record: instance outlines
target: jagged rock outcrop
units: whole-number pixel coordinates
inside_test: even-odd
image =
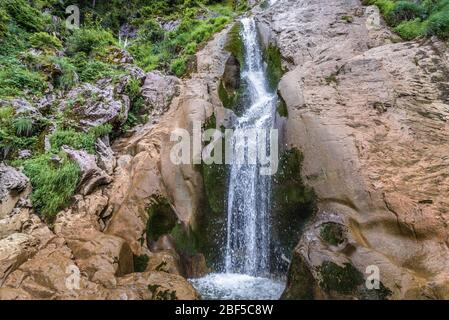
[[[286,147],[298,147],[304,155],[302,173],[305,180],[315,191],[318,197],[318,213],[306,228],[294,254],[284,298],[449,298],[449,258],[447,218],[449,173],[448,169],[449,65],[447,44],[434,39],[397,43],[397,37],[390,32],[383,22],[376,7],[363,7],[358,0],[305,1],[285,0],[276,3],[272,8],[258,16],[259,25],[264,43],[276,45],[280,50],[286,72],[279,84],[279,91],[288,108],[288,118],[284,132]],[[368,290],[364,284],[371,265],[380,268],[380,290]],[[351,22],[346,21],[343,16],[352,16]]]
[[[89,154],[83,150],[76,150],[67,146],[64,146],[60,149],[68,155],[70,159],[77,163],[81,171],[81,176],[79,180],[78,187],[79,191],[82,195],[86,195],[92,192],[96,188],[101,185],[111,182],[111,177],[107,173],[97,166],[96,159],[94,155]],[[111,170],[113,169],[104,167],[107,169]],[[105,151],[104,149],[101,151]]]
[[[141,88],[141,94],[145,100],[146,104],[146,111],[151,111],[151,117],[159,116],[166,112],[170,105],[172,99],[180,93],[180,82],[177,77],[164,75],[159,71],[154,71],[146,74],[144,82]]]
[[[114,84],[108,79],[98,81],[96,85],[88,84],[84,84],[71,90],[61,102],[60,109],[71,115],[76,120],[78,125],[87,130],[92,127],[109,123],[112,124],[119,124],[124,122],[127,118],[130,107],[130,101],[128,96],[123,93],[125,84],[128,78],[124,76],[118,84]]]

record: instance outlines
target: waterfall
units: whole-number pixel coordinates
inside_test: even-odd
[[[259,174],[260,164],[256,163],[239,164],[234,162],[231,166],[228,196],[227,221],[227,240],[225,260],[225,272],[230,273],[240,273],[254,276],[265,275],[269,273],[269,246],[270,230],[269,215],[271,187],[271,180],[269,176]],[[264,129],[267,131],[273,127],[273,122],[277,97],[275,92],[270,92],[263,61],[256,24],[254,18],[243,18],[241,22],[241,35],[244,46],[244,65],[241,77],[247,91],[246,109],[235,125],[236,133],[232,142],[234,151],[240,148],[247,150],[258,150],[258,139],[247,139],[238,135],[245,134],[250,130]]]
[[[270,214],[271,176],[261,175],[260,171],[262,167],[261,163],[248,161],[242,164],[234,161],[230,169],[230,176],[228,188],[227,227],[227,236],[224,266],[224,273],[212,273],[202,278],[190,280],[205,299],[257,299],[266,300],[279,298],[285,287],[285,283],[273,278],[270,274]],[[258,142],[268,139],[268,134],[262,137],[260,129],[265,129],[266,134],[273,127],[277,100],[277,93],[269,88],[255,21],[253,18],[243,18],[241,22],[241,29],[240,34],[244,44],[244,63],[241,79],[245,89],[245,113],[234,122],[235,131],[231,143],[234,150],[244,148],[247,152],[259,148]],[[245,139],[245,133],[252,130],[257,132],[256,138],[250,139]]]

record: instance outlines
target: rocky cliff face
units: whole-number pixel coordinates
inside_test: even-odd
[[[156,72],[142,76],[142,94],[153,116],[150,122],[140,127],[130,136],[117,140],[111,149],[106,141],[97,141],[98,157],[72,149],[63,150],[80,165],[82,176],[78,193],[70,206],[58,214],[52,226],[48,227],[38,217],[29,203],[30,184],[27,178],[12,167],[4,166],[0,168],[1,191],[0,242],[0,299],[196,299],[200,296],[184,277],[200,276],[206,272],[205,258],[197,249],[198,226],[206,213],[203,209],[203,182],[200,171],[192,165],[175,166],[170,159],[171,142],[170,135],[175,128],[182,128],[191,132],[194,120],[201,124],[215,112],[217,123],[224,121],[231,115],[222,106],[217,94],[217,84],[223,73],[225,63],[229,55],[224,50],[227,30],[219,34],[196,55],[195,68],[188,79],[182,80]],[[73,286],[74,276],[80,276],[79,289]]]
[[[449,298],[448,286],[449,276],[448,222],[449,148],[448,138],[449,100],[449,50],[447,45],[435,39],[401,43],[385,26],[376,7],[363,7],[358,0],[332,0],[324,2],[312,0],[283,0],[258,15],[259,26],[264,44],[277,46],[280,50],[285,71],[279,85],[279,91],[288,108],[288,117],[284,134],[286,147],[298,147],[304,155],[302,174],[308,185],[314,188],[318,198],[318,212],[305,229],[294,254],[286,290],[283,295],[284,299],[305,298]],[[366,290],[365,279],[373,270],[372,265],[380,271],[380,290]]]

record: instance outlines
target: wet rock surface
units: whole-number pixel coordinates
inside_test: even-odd
[[[318,213],[305,230],[295,251],[284,298],[393,298],[448,298],[447,284],[449,280],[447,236],[448,176],[448,128],[447,71],[449,67],[447,56],[447,44],[431,39],[418,42],[396,42],[397,37],[388,30],[375,7],[364,7],[357,1],[343,1],[335,0],[326,2],[286,0],[279,2],[258,18],[261,32],[266,45],[270,43],[279,47],[284,66],[288,71],[281,79],[279,91],[288,108],[288,117],[284,134],[287,146],[299,148],[304,156],[302,174],[309,186],[313,187],[318,197]],[[381,290],[367,290],[358,276],[367,277],[366,269],[376,265],[380,271]],[[354,281],[347,282],[347,290],[335,290],[335,286],[328,284],[329,274],[337,278],[341,275]],[[340,233],[328,228],[331,222],[342,226],[344,232]],[[352,16],[352,23],[347,23],[341,16]]]

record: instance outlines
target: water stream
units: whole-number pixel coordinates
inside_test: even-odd
[[[223,273],[210,274],[204,278],[190,280],[205,299],[279,299],[285,284],[270,277],[270,249],[270,216],[271,176],[260,175],[260,163],[254,164],[231,164],[228,193],[227,224],[227,238]],[[247,91],[246,109],[235,125],[235,129],[267,129],[272,128],[276,110],[277,96],[276,92],[269,87],[256,25],[253,17],[241,19],[241,29],[240,33],[244,44],[244,65],[241,77]],[[253,147],[257,148],[257,139],[250,140],[239,137],[237,130],[233,142],[234,150],[242,147],[249,151]]]

